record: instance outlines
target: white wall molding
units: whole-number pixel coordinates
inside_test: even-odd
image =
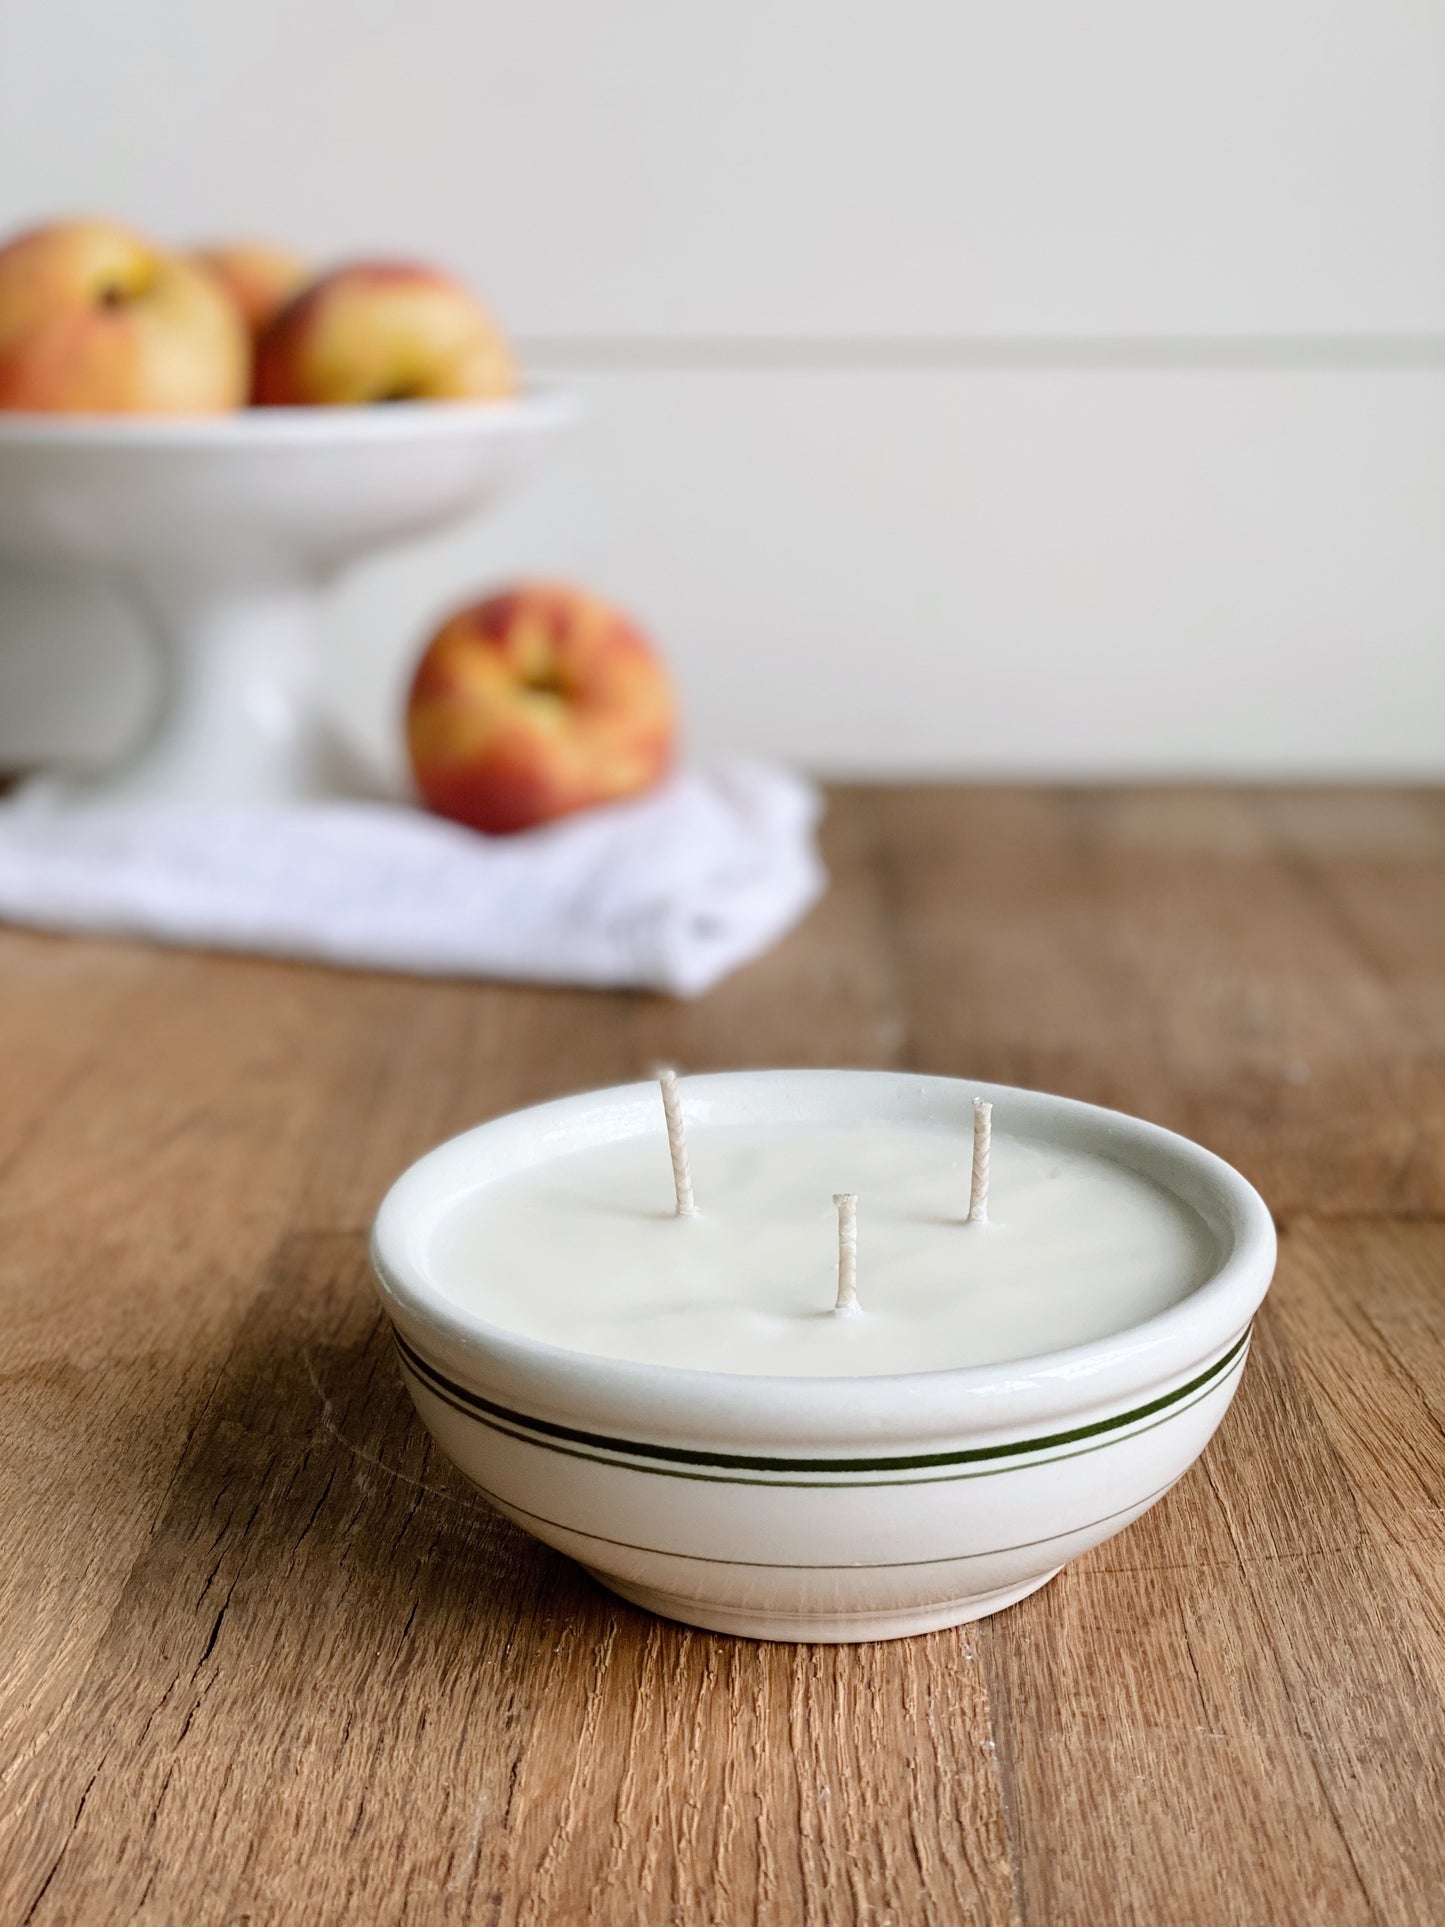
[[[643,333],[600,337],[528,336],[518,342],[519,353],[535,378],[557,373],[783,370],[806,371],[946,369],[1091,370],[1300,370],[1445,369],[1445,333],[1420,332],[1395,334],[1240,335],[958,336],[904,335],[660,336]]]

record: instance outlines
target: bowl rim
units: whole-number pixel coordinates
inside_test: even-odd
[[[502,1389],[533,1417],[559,1417],[653,1440],[769,1441],[823,1445],[1006,1433],[1136,1399],[1239,1347],[1273,1275],[1277,1246],[1273,1218],[1259,1193],[1236,1169],[1194,1141],[1129,1114],[1054,1094],[979,1081],[887,1070],[771,1069],[708,1073],[684,1080],[693,1097],[723,1099],[759,1082],[822,1086],[840,1077],[864,1082],[883,1098],[960,1099],[960,1124],[978,1095],[1006,1108],[1012,1124],[1039,1120],[1090,1147],[1138,1155],[1176,1175],[1179,1185],[1151,1172],[1207,1215],[1221,1241],[1220,1261],[1204,1282],[1176,1305],[1123,1331],[1073,1347],[992,1364],[846,1377],[727,1373],[623,1360],[572,1350],[496,1326],[458,1306],[430,1282],[407,1248],[407,1227],[424,1201],[434,1200],[447,1172],[499,1127],[564,1127],[600,1104],[657,1102],[655,1082],[641,1082],[578,1093],[499,1115],[441,1142],[412,1163],[385,1193],[371,1231],[371,1257],[384,1307],[402,1339],[474,1392]]]
[[[215,415],[171,416],[140,413],[76,414],[0,409],[0,445],[12,447],[103,449],[119,448],[265,450],[277,447],[390,443],[409,440],[498,435],[566,425],[576,417],[577,403],[567,391],[553,387],[528,388],[515,397],[496,401],[422,401],[367,405],[291,407],[247,406]]]

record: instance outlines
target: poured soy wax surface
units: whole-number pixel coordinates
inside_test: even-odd
[[[573,1152],[477,1189],[451,1205],[426,1234],[420,1256],[432,1280],[457,1307],[524,1337],[615,1359],[732,1373],[848,1376],[919,1371],[1021,1359],[1115,1334],[1176,1304],[1209,1276],[1217,1262],[1214,1240],[1200,1216],[1168,1190],[1114,1161],[994,1130],[988,1224],[968,1224],[971,1140],[924,1126],[835,1124],[705,1128],[688,1134],[698,1216],[677,1218],[661,1114],[657,1133]],[[837,1227],[834,1193],[858,1194],[858,1317],[836,1317]]]

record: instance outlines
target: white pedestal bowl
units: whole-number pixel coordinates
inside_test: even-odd
[[[340,570],[368,555],[482,512],[520,477],[572,411],[562,396],[536,395],[505,404],[399,404],[367,409],[256,410],[204,421],[0,415],[0,551],[107,582],[134,604],[162,650],[165,696],[152,728],[122,767],[53,787],[61,794],[95,800],[284,803],[335,789],[334,756],[316,704],[316,630],[321,596]]]

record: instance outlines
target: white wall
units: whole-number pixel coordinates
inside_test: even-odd
[[[580,575],[639,610],[675,659],[698,745],[771,749],[832,770],[1445,774],[1445,11],[1426,0],[1226,0],[1194,10],[1134,1],[834,1],[540,0],[506,7],[469,0],[255,0],[228,8],[176,0],[12,0],[0,14],[0,226],[61,209],[105,208],[171,237],[269,231],[325,254],[402,249],[455,263],[511,323],[537,376],[578,390],[587,417],[555,464],[497,523],[376,566],[341,594],[330,640],[342,718],[382,758],[394,755],[396,695],[426,620],[450,599],[514,570]],[[13,574],[0,583],[0,763],[118,741],[144,711],[144,663],[119,611]]]

